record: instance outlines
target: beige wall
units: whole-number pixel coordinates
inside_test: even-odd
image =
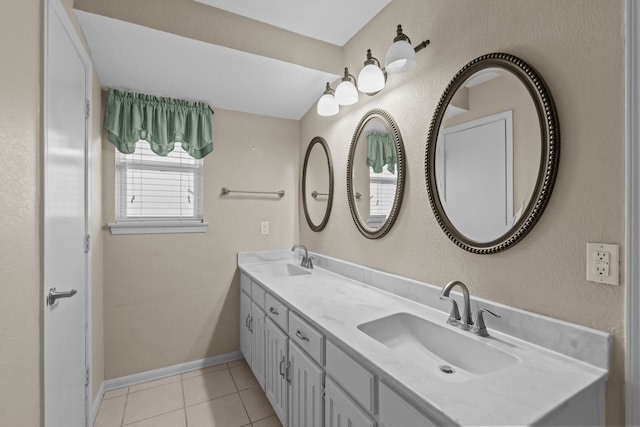
[[[613,333],[613,366],[607,389],[607,421],[611,426],[624,421],[624,276],[620,287],[598,285],[585,280],[585,243],[594,242],[624,243],[624,80],[623,1],[584,2],[580,0],[537,1],[511,0],[395,0],[345,46],[344,66],[359,71],[368,47],[381,59],[390,43],[396,25],[400,22],[414,43],[429,37],[431,45],[418,54],[418,67],[406,75],[390,75],[387,86],[377,97],[362,96],[359,104],[342,108],[337,117],[319,117],[312,108],[301,121],[301,141],[309,141],[314,135],[325,137],[331,149],[335,168],[336,191],[331,217],[323,233],[314,233],[301,221],[301,241],[315,251],[439,285],[456,278],[465,282],[473,295]],[[557,181],[549,204],[540,221],[524,240],[506,251],[495,255],[475,255],[457,248],[440,229],[429,206],[424,177],[424,153],[429,126],[438,101],[451,77],[465,64],[481,54],[501,51],[515,54],[534,66],[547,82],[556,101],[562,133],[561,156]],[[387,110],[397,122],[404,139],[408,172],[403,204],[394,228],[382,240],[370,241],[359,234],[349,214],[346,193],[346,163],[350,139],[360,118],[373,107]]]
[[[209,225],[208,232],[200,234],[129,235],[111,235],[108,230],[104,231],[104,249],[105,371],[108,379],[236,351],[239,347],[239,276],[236,270],[237,252],[290,247],[297,238],[298,223],[299,163],[299,122],[221,110],[216,110],[214,117],[214,151],[204,161],[205,220]],[[104,214],[106,222],[114,222],[114,148],[104,136],[103,140]],[[286,191],[286,197],[237,195],[219,196],[222,187],[238,190]],[[270,221],[270,235],[260,235],[260,221]]]
[[[0,140],[0,180],[5,183],[0,194],[0,280],[3,296],[0,300],[0,411],[3,425],[34,427],[40,424],[40,201],[40,152],[41,130],[40,117],[42,2],[37,0],[25,1],[0,2],[0,56],[5,59],[0,70]]]

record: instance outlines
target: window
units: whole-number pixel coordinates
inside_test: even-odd
[[[147,142],[139,141],[134,154],[126,154],[116,151],[116,224],[109,224],[113,234],[165,233],[180,232],[206,232],[206,226],[203,222],[203,161],[192,157],[178,146],[165,157],[154,153]]]
[[[367,225],[372,228],[378,228],[383,225],[390,213],[395,199],[397,183],[397,176],[386,169],[379,173],[375,173],[371,167],[369,167],[370,177],[370,217]]]

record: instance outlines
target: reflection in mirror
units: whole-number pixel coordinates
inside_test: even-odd
[[[306,219],[309,226],[312,230],[317,232],[323,230],[328,220],[330,215],[333,196],[333,170],[332,161],[328,145],[324,139],[320,137],[314,137],[308,146],[304,161],[302,183],[303,205]]]
[[[436,179],[444,210],[451,221],[461,233],[476,242],[490,242],[505,234],[522,214],[532,195],[536,184],[540,155],[541,138],[535,105],[526,88],[515,75],[504,69],[494,67],[478,71],[464,81],[449,103],[439,130],[436,152]]]
[[[431,205],[443,230],[459,246],[475,253],[492,253],[504,249],[517,242],[529,231],[546,205],[555,178],[559,149],[559,135],[553,102],[541,78],[522,60],[507,54],[490,54],[479,58],[468,64],[456,75],[445,91],[432,122],[427,146],[426,177]]]
[[[402,182],[404,170],[403,163],[404,159],[402,141],[397,127],[390,116],[382,110],[372,110],[363,117],[354,134],[350,150],[347,180],[349,202],[352,215],[360,232],[368,238],[379,238],[388,232],[397,214],[401,201],[403,187]]]

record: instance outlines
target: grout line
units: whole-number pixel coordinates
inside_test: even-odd
[[[185,422],[185,426],[188,427],[188,423],[186,407],[186,399],[184,389],[184,377],[183,379],[181,374],[180,377],[180,381],[182,390],[183,404],[183,409]]]
[[[124,420],[127,407],[128,400],[129,394],[129,388],[127,388],[127,393],[125,396],[125,403],[123,409],[120,425],[121,426],[125,425],[124,424]]]
[[[210,399],[192,404],[187,406],[185,401],[185,411],[186,409],[186,408],[195,406],[200,405],[204,403],[209,402],[220,399],[221,398],[229,396],[233,394],[239,394],[239,392],[237,391],[230,393],[215,397],[215,398]]]

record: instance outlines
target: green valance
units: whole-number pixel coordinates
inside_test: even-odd
[[[137,141],[144,140],[149,143],[152,151],[161,156],[165,156],[175,148],[175,143],[181,143],[183,149],[193,157],[197,159],[201,159],[213,150],[212,110],[206,103],[182,100],[155,96],[110,89],[107,97],[106,108],[105,127],[108,132],[108,139],[121,153],[130,154],[135,151],[135,145]]]
[[[395,175],[395,166],[397,162],[396,147],[392,138],[388,133],[377,131],[372,131],[367,136],[367,165],[371,166],[375,173],[382,173],[384,165],[387,165],[387,170]]]

